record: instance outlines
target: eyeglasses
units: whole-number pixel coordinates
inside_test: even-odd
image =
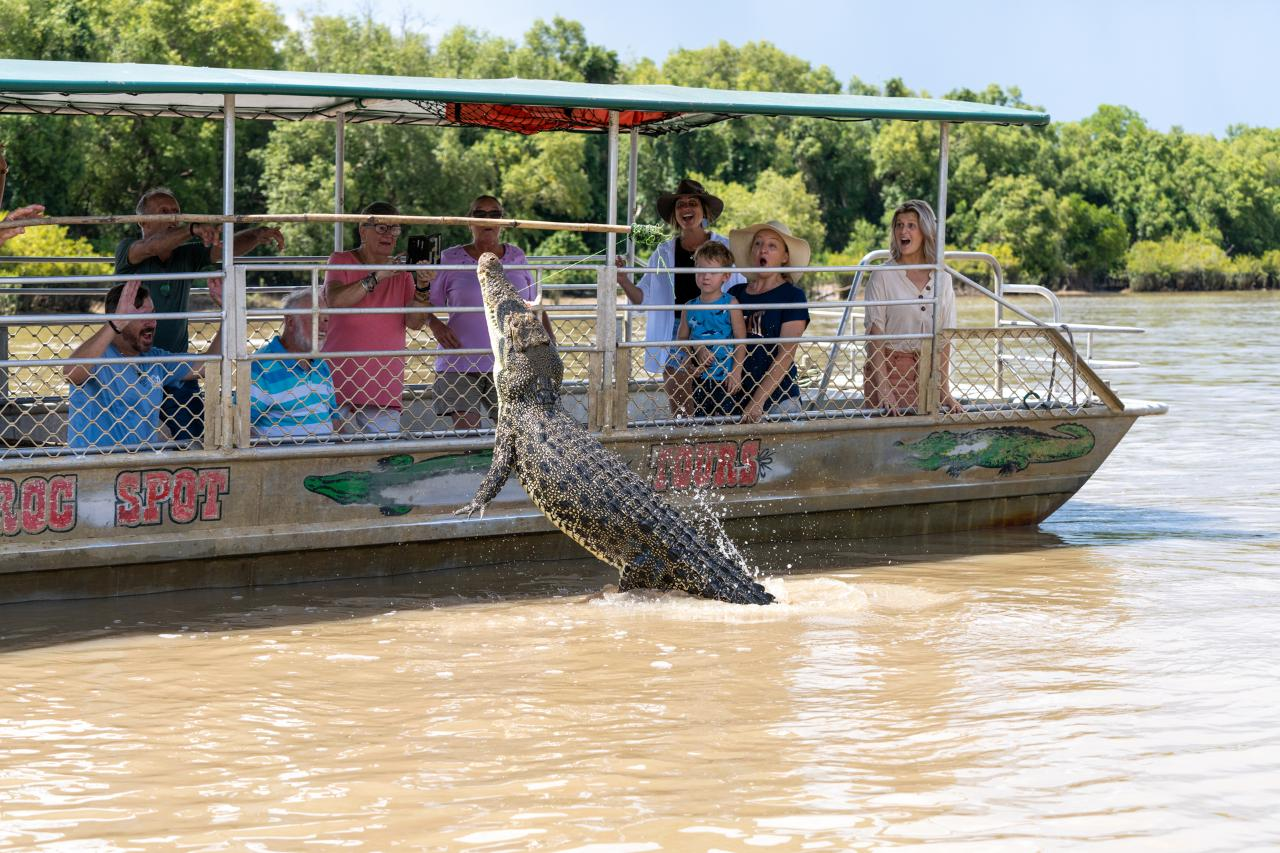
[[[482,218],[501,219],[504,215],[501,210],[472,210],[469,215],[473,218]]]
[[[360,226],[371,228],[379,235],[385,235],[389,234],[398,235],[402,233],[402,226],[398,225],[380,224],[367,224]]]

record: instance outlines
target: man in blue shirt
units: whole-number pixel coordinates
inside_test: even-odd
[[[251,428],[253,436],[277,443],[281,440],[296,441],[332,435],[337,407],[329,365],[320,358],[308,358],[313,349],[311,315],[285,315],[282,331],[259,350],[258,354],[292,353],[298,357],[253,361],[251,371]],[[303,287],[291,293],[282,304],[285,309],[311,308],[311,293]],[[318,317],[318,333],[323,336],[329,315],[322,313]]]
[[[75,449],[160,449],[168,440],[160,427],[160,411],[165,389],[196,379],[203,374],[203,364],[187,362],[141,362],[113,363],[103,360],[144,356],[163,357],[173,355],[167,350],[154,346],[156,319],[129,319],[130,315],[156,312],[148,290],[135,280],[114,286],[106,297],[106,324],[76,348],[70,358],[98,360],[94,362],[64,365],[64,373],[70,384],[68,445]],[[205,354],[215,355],[221,352],[221,328]]]

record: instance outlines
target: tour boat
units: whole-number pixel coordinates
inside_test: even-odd
[[[0,114],[161,117],[223,122],[223,210],[178,219],[222,224],[222,270],[194,277],[224,279],[222,309],[186,312],[193,329],[223,327],[224,355],[204,358],[205,433],[200,441],[86,451],[67,447],[68,386],[61,370],[76,342],[101,325],[102,315],[31,312],[0,316],[0,603],[393,575],[586,554],[535,510],[514,477],[480,517],[454,515],[473,495],[490,462],[494,437],[492,423],[461,431],[433,412],[436,342],[426,333],[411,333],[406,350],[402,432],[282,442],[255,435],[250,422],[250,366],[271,356],[257,350],[280,326],[282,310],[250,307],[248,283],[267,273],[318,290],[328,267],[324,258],[232,256],[230,234],[243,222],[332,221],[336,247],[343,246],[343,225],[369,219],[346,211],[343,173],[346,129],[362,123],[491,128],[517,133],[582,132],[608,136],[608,204],[604,223],[503,222],[508,226],[603,232],[606,250],[588,259],[529,258],[566,365],[563,405],[601,442],[674,503],[710,505],[733,538],[753,542],[902,536],[1038,523],[1067,501],[1099,467],[1138,417],[1165,412],[1162,404],[1120,399],[1098,372],[1112,366],[1088,357],[1093,335],[1139,329],[1064,323],[1055,296],[1043,288],[1007,283],[997,259],[981,252],[947,251],[933,266],[988,302],[990,324],[941,330],[920,340],[920,406],[902,415],[871,404],[864,390],[863,282],[888,253],[872,253],[855,266],[799,268],[811,280],[852,280],[829,299],[808,298],[813,322],[797,345],[802,410],[760,421],[673,418],[659,377],[645,371],[644,311],[618,295],[616,257],[633,276],[644,272],[633,232],[639,135],[675,134],[758,116],[938,123],[938,244],[945,246],[949,129],[962,122],[1044,126],[1046,113],[985,104],[926,99],[590,84],[519,79],[464,80],[144,65],[0,60]],[[245,120],[330,122],[334,129],[335,213],[236,211],[236,123]],[[94,276],[3,278],[5,294],[97,293],[127,278],[104,269]],[[576,299],[549,274],[571,263],[597,280]],[[433,210],[377,219],[414,227],[472,222]],[[944,349],[957,411],[941,407],[936,379]],[[131,216],[59,218],[68,211],[50,211],[50,222],[137,222]],[[1045,302],[1034,314],[1009,299],[1012,294],[1035,294]],[[988,267],[986,286],[956,268]],[[454,207],[479,188],[464,187]]]

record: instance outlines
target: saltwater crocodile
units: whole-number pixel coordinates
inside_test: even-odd
[[[1023,427],[1000,427],[963,431],[936,431],[913,443],[896,442],[896,446],[903,447],[918,467],[929,471],[945,467],[952,477],[958,477],[964,470],[974,467],[996,468],[1001,476],[1027,469],[1029,464],[1070,460],[1083,456],[1093,449],[1096,440],[1090,430],[1077,423],[1055,425],[1050,433]]]
[[[377,505],[384,516],[396,516],[408,513],[413,507],[403,501],[403,493],[422,481],[448,475],[466,474],[486,470],[491,463],[492,454],[486,450],[467,454],[438,456],[415,462],[411,455],[399,454],[378,459],[375,471],[344,471],[334,474],[306,476],[303,486],[309,491],[326,497],[342,505],[365,504]]]
[[[558,405],[564,366],[546,331],[506,278],[497,256],[487,253],[479,261],[478,270],[495,361],[494,374],[499,406],[493,462],[474,498],[456,512],[471,516],[496,496],[513,470],[534,504],[561,530],[598,558],[620,570],[620,589],[679,589],[697,596],[735,603],[768,604],[775,599],[735,561],[725,556],[615,454],[606,450]]]

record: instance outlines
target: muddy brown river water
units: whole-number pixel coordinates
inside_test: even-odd
[[[1277,449],[1280,295],[1095,296],[1067,301],[1073,320],[1145,325],[1148,335],[1100,344],[1101,356],[1139,358],[1142,369],[1113,375],[1120,395],[1168,402],[1170,415],[1142,420],[1083,491],[1039,528],[862,542],[779,543],[752,551],[782,604],[760,609],[608,589],[616,577],[590,560],[337,584],[0,607],[0,848],[70,850],[446,849],[471,851],[868,850],[927,843],[937,850],[1259,850],[1280,847],[1280,454]]]

